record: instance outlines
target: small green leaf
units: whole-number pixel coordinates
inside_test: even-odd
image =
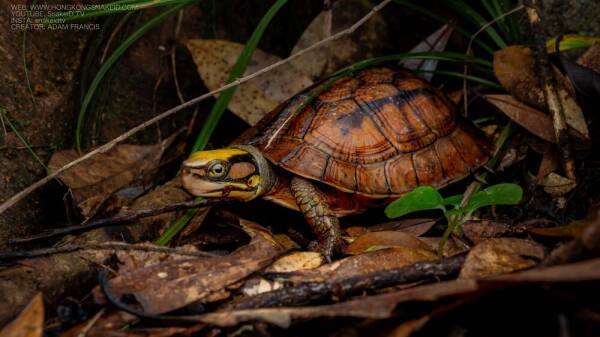
[[[462,202],[463,196],[461,193],[460,195],[456,195],[449,197],[443,199],[442,203],[446,206],[453,206],[456,208],[458,208]]]
[[[436,209],[440,209],[444,211],[443,200],[441,196],[437,190],[428,186],[420,186],[396,200],[386,207],[385,213],[388,218],[395,218],[418,211]]]
[[[501,184],[493,185],[481,191],[474,193],[469,201],[468,205],[465,208],[465,213],[469,214],[475,210],[482,207],[494,205],[513,205],[517,204],[521,201],[523,192],[521,187],[518,185],[510,183],[503,183]]]

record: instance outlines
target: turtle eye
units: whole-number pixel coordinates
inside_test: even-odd
[[[210,178],[221,178],[225,176],[227,172],[227,165],[221,161],[217,161],[209,166],[208,173]]]

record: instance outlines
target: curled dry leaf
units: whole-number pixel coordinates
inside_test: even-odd
[[[564,196],[566,194],[576,187],[576,182],[573,180],[552,172],[544,177],[539,183],[540,186],[543,186],[544,191],[553,196],[556,197]]]
[[[420,261],[428,261],[437,259],[437,257],[432,251],[417,248],[391,247],[363,254],[351,256],[322,266],[318,268],[294,272],[288,275],[282,274],[278,275],[284,277],[286,281],[301,283],[302,282],[316,282],[337,280],[349,277],[363,275],[381,270],[396,268],[410,265]]]
[[[303,307],[291,307],[248,309],[214,312],[198,316],[197,320],[210,324],[223,327],[232,326],[249,321],[261,321],[277,325],[283,328],[288,327],[293,319],[308,319],[320,317],[354,317],[380,319],[391,317],[395,313],[395,309],[401,304],[408,305],[415,302],[430,302],[445,298],[474,294],[480,292],[532,283],[586,282],[600,280],[600,259],[594,259],[581,262],[545,268],[538,268],[512,274],[495,276],[481,280],[467,279],[461,279],[424,285],[377,295],[359,297],[349,301],[334,304]]]
[[[235,93],[230,102],[228,109],[251,125],[255,125],[262,117],[275,108],[281,103],[298,92],[312,84],[311,79],[301,71],[291,64],[277,68],[238,86]],[[209,90],[215,90],[223,86],[228,78],[231,69],[236,62],[244,47],[242,44],[221,40],[194,39],[187,42],[187,47],[191,53],[200,76]],[[249,75],[280,60],[280,58],[257,49],[255,51],[244,75]]]
[[[494,53],[494,72],[497,79],[510,94],[520,101],[535,108],[539,109],[546,110],[545,100],[538,73],[536,70],[533,52],[530,48],[523,46],[517,45],[507,47]],[[554,72],[558,85],[558,93],[563,105],[566,121],[568,125],[589,139],[589,133],[585,119],[582,111],[575,99],[575,92],[570,82],[554,67]]]
[[[132,145],[126,144],[118,145],[105,153],[100,153],[84,162],[70,169],[59,175],[60,180],[64,182],[69,188],[74,201],[83,215],[87,218],[92,217],[105,200],[119,190],[135,183],[145,185],[152,179],[160,162],[163,152],[173,141],[174,137],[171,137],[158,144],[150,145]],[[65,150],[54,153],[48,165],[50,172],[57,170],[66,164],[80,157],[76,150]]]
[[[370,232],[358,237],[344,249],[344,253],[350,255],[355,255],[364,253],[370,251],[391,247],[402,247],[412,249],[416,249],[429,250],[429,246],[414,236],[406,233],[395,231],[379,231],[375,232]]]
[[[7,337],[41,337],[43,333],[44,321],[44,307],[42,294],[38,292],[29,303],[17,317],[0,331],[0,336]]]
[[[386,41],[387,32],[385,22],[380,14],[376,14],[351,34],[342,37],[295,59],[291,62],[296,68],[300,69],[314,79],[319,78],[349,64],[378,55],[385,47],[382,41]],[[331,12],[323,11],[311,22],[297,42],[291,53],[292,55],[338,32],[347,28],[359,20],[371,10],[373,4],[359,0],[340,0],[333,2]]]
[[[463,279],[482,278],[511,272],[522,269],[529,268],[537,264],[536,260],[541,260],[544,256],[545,252],[542,246],[530,240],[514,238],[493,238],[481,242],[471,249],[460,272],[459,278]]]
[[[197,259],[198,258],[170,261],[120,274],[109,282],[115,295],[133,294],[147,312],[152,313],[163,313],[177,309],[198,300],[208,300],[208,296],[213,296],[213,300],[223,298],[223,290],[228,286],[238,282],[254,272],[267,266],[284,251],[276,242],[270,232],[256,224],[240,220],[241,225],[251,237],[251,242],[245,246],[239,248],[229,255]]]

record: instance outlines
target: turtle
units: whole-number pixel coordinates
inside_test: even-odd
[[[441,91],[407,70],[387,67],[370,67],[344,76],[320,82],[304,90],[280,105],[238,141],[226,148],[194,152],[182,165],[182,184],[193,196],[212,197],[249,201],[259,197],[301,212],[316,236],[317,248],[329,259],[339,249],[341,242],[339,217],[362,212],[369,208],[384,205],[421,185],[427,185],[440,188],[465,177],[486,163],[489,158],[491,146],[488,139],[467,120],[457,115],[454,105]]]

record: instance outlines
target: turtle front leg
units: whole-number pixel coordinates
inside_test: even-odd
[[[318,240],[320,250],[330,262],[334,252],[341,242],[341,237],[339,224],[339,220],[332,211],[329,206],[324,195],[311,183],[303,178],[293,177],[290,183],[290,188],[293,195],[300,210],[304,215],[311,228],[316,235]]]

